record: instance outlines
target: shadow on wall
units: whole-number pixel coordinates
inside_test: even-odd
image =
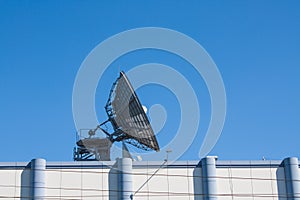
[[[197,166],[194,169],[193,174],[193,178],[194,194],[194,200],[203,200],[203,196],[202,181],[202,174],[200,161]]]
[[[278,167],[276,173],[277,186],[278,192],[278,200],[287,200],[286,193],[285,176],[284,171],[284,167],[280,166],[282,167]]]
[[[19,199],[23,200],[27,200],[30,199],[30,176],[31,168],[30,161],[29,163],[23,170],[21,174],[21,196],[20,194],[21,198]]]
[[[109,172],[108,178],[109,182],[109,200],[118,200],[118,170],[117,161],[112,167],[110,171]]]

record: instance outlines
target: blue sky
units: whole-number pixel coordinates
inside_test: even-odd
[[[193,38],[203,46],[217,64],[225,85],[227,97],[227,115],[223,132],[217,144],[210,154],[218,155],[220,159],[234,160],[239,159],[261,159],[263,155],[268,159],[281,159],[288,156],[299,156],[300,120],[300,36],[300,1],[140,1],[0,1],[0,129],[2,141],[0,161],[27,161],[36,157],[42,157],[48,160],[72,160],[72,150],[75,144],[75,129],[72,113],[72,90],[77,71],[85,58],[94,47],[102,41],[115,34],[129,29],[149,26],[169,28],[183,33]],[[137,65],[150,62],[162,63],[173,67],[188,78],[197,91],[201,109],[201,121],[199,134],[191,147],[181,159],[198,159],[198,153],[203,137],[202,132],[206,130],[210,115],[209,95],[203,81],[182,59],[164,52],[147,50],[149,51],[134,52],[117,60],[112,64],[99,84],[96,95],[96,108],[100,121],[106,117],[103,107],[108,95],[111,84],[117,76],[117,65],[126,71]],[[175,130],[178,122],[176,98],[166,89],[156,86],[146,86],[137,90],[141,100],[148,106],[155,103],[162,103],[171,116],[159,138],[162,144],[171,138],[170,134]],[[154,95],[158,93],[164,96]]]

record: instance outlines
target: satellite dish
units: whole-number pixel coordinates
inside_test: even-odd
[[[131,157],[125,144],[129,144],[146,151],[154,150],[155,151],[160,151],[159,146],[148,118],[146,114],[147,108],[141,104],[131,84],[123,71],[121,71],[119,76],[112,86],[107,103],[106,102],[105,108],[108,118],[109,119],[99,125],[94,129],[88,130],[86,136],[85,136],[80,133],[77,142],[77,148],[74,149],[74,160],[110,160],[110,151],[111,147],[114,142],[122,142],[123,146],[123,156]],[[104,127],[109,122],[113,130],[111,131]],[[99,130],[107,136],[105,137],[100,137],[98,133]]]

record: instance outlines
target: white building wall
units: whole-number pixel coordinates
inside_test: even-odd
[[[254,200],[278,200],[278,189],[277,181],[280,181],[284,183],[284,180],[277,180],[276,173],[278,173],[278,168],[268,168],[221,168],[217,169],[217,182],[218,192],[220,196],[220,199],[229,200],[229,199]],[[285,190],[285,185],[281,183],[281,187]],[[283,171],[279,169],[279,173],[283,173]]]
[[[95,199],[111,200],[118,199],[118,171],[113,169],[113,161],[108,165],[103,165],[99,162],[80,162],[54,163],[48,162],[46,168],[45,173],[46,177],[45,192],[45,199],[76,199],[97,200]],[[204,195],[202,180],[201,166],[196,162],[189,161],[189,162],[180,161],[158,169],[160,165],[159,162],[134,162],[132,174],[133,182],[133,199],[148,200],[161,200],[168,199],[183,200],[187,199],[192,200],[202,200]],[[223,200],[287,200],[286,191],[285,171],[279,160],[268,166],[266,163],[253,165],[246,164],[242,162],[238,165],[232,165],[228,162],[223,161],[219,165],[217,161],[216,172],[218,199]],[[30,199],[30,168],[27,163],[0,163],[0,198],[9,199]]]
[[[144,200],[149,199],[157,200],[162,199],[168,199],[171,195],[173,199],[191,199],[194,193],[193,172],[194,169],[184,168],[165,168],[160,170],[151,178],[150,178],[153,173],[158,169],[156,168],[150,168],[148,169],[134,169],[133,174],[134,185],[133,190],[135,194],[134,197],[135,198]]]
[[[104,200],[109,198],[109,169],[46,169],[46,176],[47,180],[46,185],[46,196],[48,196],[59,199],[61,198],[74,199],[83,199],[90,200],[99,199],[99,198]]]

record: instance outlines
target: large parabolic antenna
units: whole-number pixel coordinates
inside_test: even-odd
[[[120,72],[120,75],[114,83],[110,91],[109,97],[105,107],[108,118],[109,119],[99,125],[95,129],[85,130],[80,130],[77,139],[77,146],[74,150],[74,160],[110,160],[110,148],[114,142],[123,142],[123,146],[128,152],[125,142],[141,149],[148,151],[152,150],[159,151],[159,147],[158,143],[146,114],[133,88],[124,72]],[[109,122],[113,129],[113,131],[109,131],[104,127]],[[99,137],[96,131],[100,131],[106,135],[106,137]]]

